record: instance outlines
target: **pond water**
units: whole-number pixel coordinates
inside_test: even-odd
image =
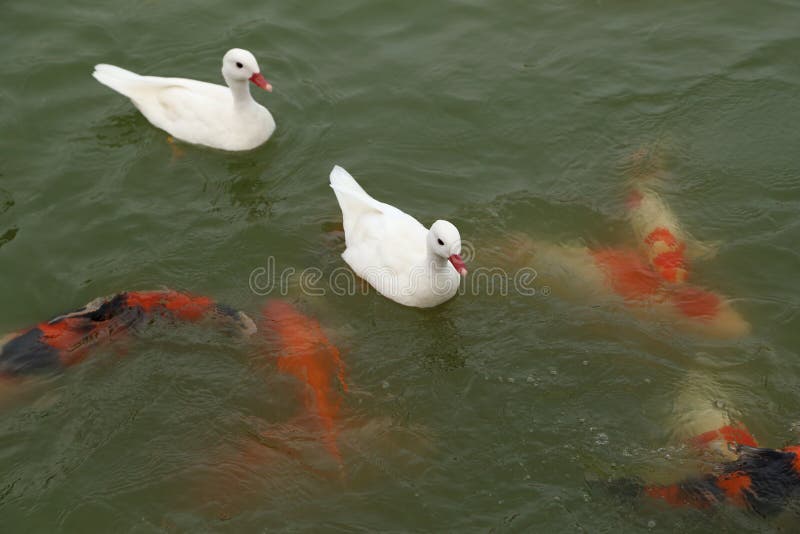
[[[14,332],[116,291],[165,287],[211,296],[257,317],[268,299],[284,298],[318,321],[344,360],[347,381],[336,422],[341,461],[331,460],[300,381],[271,364],[278,350],[270,344],[241,341],[210,328],[157,321],[64,373],[41,377],[3,402],[0,425],[0,514],[5,532],[338,530],[343,531],[620,531],[773,529],[798,519],[767,520],[728,506],[715,512],[678,509],[612,495],[597,479],[646,475],[681,463],[672,422],[676,399],[690,377],[702,377],[707,398],[745,423],[764,445],[777,447],[799,441],[800,223],[800,70],[797,63],[800,4],[795,1],[643,4],[617,1],[506,2],[258,1],[176,3],[161,0],[42,2],[7,3],[0,27],[0,296],[0,333]],[[575,299],[540,284],[532,294],[468,291],[436,309],[405,309],[373,292],[313,295],[292,275],[285,291],[253,292],[253,270],[321,268],[322,282],[343,266],[339,208],[327,180],[333,164],[343,165],[377,198],[403,208],[427,225],[442,217],[456,224],[471,251],[468,267],[492,266],[492,254],[513,252],[510,237],[521,235],[563,244],[613,245],[633,241],[625,215],[626,160],[642,147],[661,153],[666,177],[660,194],[695,238],[718,245],[716,256],[693,267],[694,282],[727,296],[752,326],[751,335],[735,340],[709,339],[595,299]],[[221,83],[220,57],[234,45],[253,51],[275,92],[254,94],[275,116],[278,131],[266,145],[246,153],[228,153],[187,145],[175,148],[124,99],[90,77],[94,63],[112,63],[144,74],[181,76]]]

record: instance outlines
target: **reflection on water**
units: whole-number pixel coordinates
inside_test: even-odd
[[[124,113],[109,114],[98,120],[89,131],[77,137],[87,137],[91,134],[99,146],[111,149],[117,149],[122,147],[141,143],[143,134],[148,135],[144,125],[149,123],[131,106],[132,110]],[[165,132],[162,137],[166,138]],[[117,107],[113,108],[109,109],[120,109]]]
[[[464,347],[464,343],[459,330],[453,320],[449,318],[446,304],[437,308],[437,313],[429,315],[420,324],[421,330],[429,333],[420,336],[417,341],[410,344],[409,356],[418,361],[422,367],[432,372],[451,371],[465,367],[467,356]]]
[[[240,162],[232,162],[228,167],[228,171],[223,179],[216,181],[216,188],[219,193],[211,203],[215,205],[219,203],[220,198],[227,197],[232,206],[245,212],[247,221],[254,221],[262,219],[269,219],[275,204],[287,199],[278,195],[268,177],[264,176],[266,170],[252,163]]]
[[[14,239],[17,234],[18,230],[17,228],[12,228],[0,235],[0,246],[2,246]]]
[[[0,214],[4,213],[10,209],[14,205],[14,201],[10,193],[4,189],[0,188]],[[2,177],[2,174],[0,174],[0,177]]]
[[[0,187],[0,215],[6,212],[15,205],[11,193]],[[13,227],[0,234],[0,247],[1,247],[11,241],[16,237],[18,231],[18,227]],[[2,178],[2,174],[0,174],[0,178]]]

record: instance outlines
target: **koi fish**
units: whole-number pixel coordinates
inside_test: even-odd
[[[716,293],[689,284],[675,285],[665,283],[664,274],[645,261],[636,251],[619,248],[606,248],[597,250],[587,250],[595,267],[602,273],[603,284],[613,293],[623,298],[626,304],[633,306],[648,305],[650,309],[661,311],[664,315],[675,319],[687,327],[703,334],[726,338],[742,337],[750,332],[750,325],[723,297]]]
[[[685,507],[705,509],[726,503],[745,508],[764,516],[776,515],[782,511],[800,488],[800,445],[792,446],[781,449],[760,448],[755,439],[742,424],[731,424],[699,435],[689,440],[688,444],[695,449],[713,449],[715,445],[723,444],[736,453],[736,459],[719,463],[713,473],[693,476],[670,485],[646,484],[634,479],[618,479],[611,482],[610,487],[631,497],[646,497],[663,502],[673,507]]]
[[[706,449],[711,450],[720,448],[720,444],[730,450],[734,450],[742,446],[757,448],[758,444],[754,436],[740,423],[731,424],[725,425],[717,429],[702,433],[689,439],[687,443],[694,448],[700,450]]]
[[[760,448],[741,444],[738,448],[739,458],[719,465],[716,473],[691,477],[672,485],[639,485],[639,494],[662,501],[674,507],[690,507],[702,509],[726,503],[749,509],[765,517],[775,515],[781,512],[800,489],[800,445],[791,446],[780,449]]]
[[[681,229],[675,216],[660,196],[650,189],[640,187],[633,190],[628,199],[628,213],[637,243],[655,272],[664,280],[671,283],[682,283],[688,280],[689,272],[687,257],[687,238]]]
[[[290,304],[284,301],[274,300],[267,303],[263,310],[263,333],[275,342],[279,348],[277,366],[280,371],[293,376],[307,385],[306,408],[319,417],[325,433],[325,446],[329,453],[341,466],[341,455],[338,447],[336,426],[339,413],[341,398],[340,392],[347,392],[344,368],[338,349],[330,342],[317,321],[300,313]]]
[[[644,301],[655,299],[662,291],[662,280],[659,276],[640,256],[636,251],[620,248],[604,248],[596,250],[587,249],[591,257],[590,262],[602,272],[600,277],[611,291],[621,297],[627,302]]]
[[[255,324],[246,314],[202,296],[194,296],[169,290],[124,292],[96,299],[81,308],[7,337],[0,346],[0,376],[11,377],[33,374],[38,372],[59,371],[81,362],[89,355],[91,348],[122,336],[148,317],[160,315],[183,321],[195,322],[208,317],[222,318],[247,335],[255,333]]]

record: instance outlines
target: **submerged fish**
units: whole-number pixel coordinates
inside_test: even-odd
[[[743,425],[732,424],[704,433],[689,440],[688,444],[696,449],[714,451],[715,445],[726,446],[735,453],[735,459],[718,463],[711,473],[694,475],[672,484],[647,484],[638,479],[624,478],[612,480],[608,487],[617,494],[632,497],[646,497],[660,501],[674,507],[686,507],[704,509],[727,503],[750,510],[762,516],[774,516],[785,510],[792,501],[800,496],[800,445],[790,446],[780,449],[760,448],[754,438]]]
[[[780,449],[740,447],[740,456],[737,460],[720,464],[717,473],[691,477],[671,485],[648,485],[629,481],[634,493],[663,501],[674,507],[690,507],[702,509],[726,503],[746,508],[763,516],[774,516],[786,509],[793,498],[797,498],[800,487],[800,446],[796,445]]]
[[[160,315],[177,320],[193,322],[208,318],[217,318],[249,336],[255,331],[255,324],[246,314],[202,296],[196,296],[169,290],[123,292],[96,299],[81,308],[7,337],[0,346],[0,377],[18,377],[39,372],[58,371],[79,363],[89,355],[92,348],[109,341],[121,337],[149,317]]]
[[[673,283],[683,283],[688,279],[689,269],[686,255],[687,239],[676,218],[669,207],[657,193],[647,188],[639,187],[632,192],[627,202],[629,218],[639,247],[656,273],[665,281]]]
[[[264,307],[262,332],[276,344],[280,350],[276,365],[280,371],[292,375],[307,386],[306,405],[308,410],[318,416],[325,433],[325,447],[341,466],[341,456],[337,441],[337,422],[342,398],[341,393],[347,391],[344,366],[338,350],[328,339],[318,322],[314,319],[306,316],[285,301],[272,300]]]

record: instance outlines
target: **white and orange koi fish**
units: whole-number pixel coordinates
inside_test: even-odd
[[[637,244],[656,273],[664,280],[671,283],[685,283],[690,273],[687,259],[687,240],[674,214],[660,196],[649,188],[639,187],[634,189],[627,200],[628,214]]]

